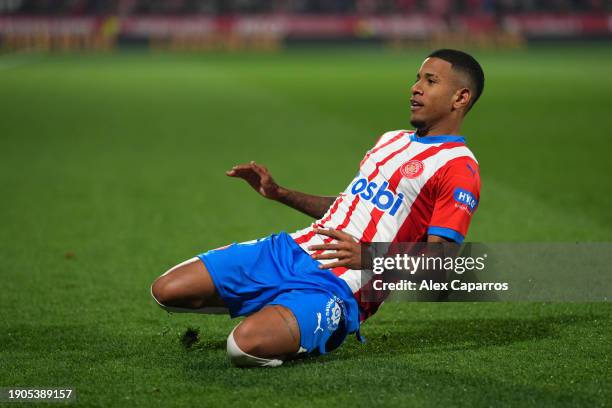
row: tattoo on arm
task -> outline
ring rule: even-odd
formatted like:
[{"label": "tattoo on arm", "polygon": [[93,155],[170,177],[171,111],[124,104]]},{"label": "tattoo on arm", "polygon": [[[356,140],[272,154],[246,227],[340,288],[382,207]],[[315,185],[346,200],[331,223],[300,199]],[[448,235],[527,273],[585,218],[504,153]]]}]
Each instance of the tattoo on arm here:
[{"label": "tattoo on arm", "polygon": [[337,197],[323,196],[317,196],[287,189],[282,189],[278,201],[305,214],[318,219],[322,217],[333,203]]}]

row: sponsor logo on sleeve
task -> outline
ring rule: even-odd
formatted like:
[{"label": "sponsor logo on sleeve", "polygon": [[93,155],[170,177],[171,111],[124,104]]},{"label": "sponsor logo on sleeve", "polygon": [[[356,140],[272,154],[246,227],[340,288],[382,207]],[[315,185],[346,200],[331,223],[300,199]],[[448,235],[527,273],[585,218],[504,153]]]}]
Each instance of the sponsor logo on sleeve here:
[{"label": "sponsor logo on sleeve", "polygon": [[455,202],[455,207],[465,211],[470,215],[474,212],[478,205],[478,201],[471,192],[460,188],[456,188],[453,195]]}]

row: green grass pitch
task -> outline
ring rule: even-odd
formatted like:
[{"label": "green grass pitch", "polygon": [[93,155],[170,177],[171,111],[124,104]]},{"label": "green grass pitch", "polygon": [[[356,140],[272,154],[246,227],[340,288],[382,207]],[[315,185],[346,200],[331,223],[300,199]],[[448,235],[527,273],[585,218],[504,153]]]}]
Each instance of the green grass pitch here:
[{"label": "green grass pitch", "polygon": [[[266,370],[231,369],[225,355],[225,338],[235,323],[225,316],[169,315],[158,308],[148,294],[151,281],[171,266],[209,248],[303,227],[310,221],[305,216],[255,195],[246,184],[223,175],[232,165],[254,159],[268,166],[279,183],[304,191],[332,195],[344,190],[364,153],[383,131],[409,127],[409,88],[425,52],[394,53],[377,50],[312,50],[266,55],[175,55],[163,54],[3,55],[0,63],[0,386],[46,387],[72,386],[82,406],[377,406],[606,406],[611,402],[612,308],[610,304],[448,303],[390,303],[364,325],[365,346],[349,338],[341,349],[324,357]],[[541,242],[612,241],[611,143],[612,117],[612,55],[608,47],[563,48],[477,53],[487,75],[486,92],[465,123],[464,132],[481,165],[483,184],[481,199],[468,239],[481,242]],[[199,340],[187,351],[178,338],[189,326],[200,330]]]}]

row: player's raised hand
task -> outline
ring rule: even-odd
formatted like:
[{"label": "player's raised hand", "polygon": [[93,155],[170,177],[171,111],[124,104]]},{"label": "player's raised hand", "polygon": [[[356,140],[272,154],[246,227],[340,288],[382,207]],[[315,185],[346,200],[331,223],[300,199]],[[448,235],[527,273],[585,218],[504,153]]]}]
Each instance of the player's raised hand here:
[{"label": "player's raised hand", "polygon": [[315,228],[315,233],[332,238],[334,241],[325,244],[308,246],[308,249],[312,251],[334,251],[332,252],[317,254],[313,254],[312,258],[317,260],[330,259],[337,259],[337,261],[325,264],[321,264],[318,268],[325,269],[329,269],[337,267],[344,267],[357,270],[362,268],[361,249],[361,244],[352,236],[344,232],[333,229],[327,229]]},{"label": "player's raised hand", "polygon": [[248,182],[251,187],[264,197],[269,199],[276,200],[279,198],[279,193],[280,187],[274,180],[265,166],[257,164],[254,160],[247,164],[234,165],[230,170],[225,173],[229,176],[241,178]]}]

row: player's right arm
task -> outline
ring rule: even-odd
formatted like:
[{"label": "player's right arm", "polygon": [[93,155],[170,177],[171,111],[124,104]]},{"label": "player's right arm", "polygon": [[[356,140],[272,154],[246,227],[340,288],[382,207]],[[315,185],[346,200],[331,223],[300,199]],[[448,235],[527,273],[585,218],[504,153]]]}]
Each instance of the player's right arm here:
[{"label": "player's right arm", "polygon": [[236,165],[230,170],[226,172],[227,176],[242,178],[256,191],[262,196],[269,199],[280,202],[305,214],[318,219],[322,217],[333,203],[337,197],[311,195],[279,186],[272,177],[266,167],[252,161],[247,164]]}]

